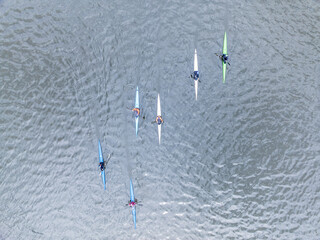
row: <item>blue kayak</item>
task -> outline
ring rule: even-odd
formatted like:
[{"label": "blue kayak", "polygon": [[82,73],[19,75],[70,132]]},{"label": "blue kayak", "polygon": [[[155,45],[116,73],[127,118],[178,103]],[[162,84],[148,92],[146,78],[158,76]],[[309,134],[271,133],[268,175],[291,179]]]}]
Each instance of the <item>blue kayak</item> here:
[{"label": "blue kayak", "polygon": [[[103,156],[102,155],[102,151],[101,147],[100,140],[98,141],[99,149],[99,162],[103,164],[104,164]],[[102,181],[104,186],[104,190],[106,190],[105,174],[105,170],[103,167],[103,170],[101,172]]]},{"label": "blue kayak", "polygon": [[[135,202],[135,200],[132,181],[130,178],[130,200],[131,202]],[[134,223],[134,227],[136,230],[136,210],[134,205],[132,208],[133,221]]]},{"label": "blue kayak", "polygon": [[[137,85],[136,91],[135,104],[135,108],[139,108],[137,109],[141,108],[139,106],[139,90]],[[136,136],[138,135],[139,121],[139,115],[137,116],[135,116],[136,132]]]}]

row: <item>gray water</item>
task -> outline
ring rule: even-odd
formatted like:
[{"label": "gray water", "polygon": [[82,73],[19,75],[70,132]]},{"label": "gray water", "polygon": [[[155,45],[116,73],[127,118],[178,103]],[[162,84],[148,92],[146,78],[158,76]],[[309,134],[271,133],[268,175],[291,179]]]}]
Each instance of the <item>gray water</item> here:
[{"label": "gray water", "polygon": [[[134,1],[45,1],[1,0],[0,6],[0,239],[320,239],[320,170],[319,103],[320,1]],[[136,139],[133,114],[127,108],[133,108],[136,84],[140,86],[141,102],[145,119],[140,126],[139,134]],[[231,63],[226,74],[226,83],[222,84],[222,66],[215,53],[221,52],[224,31],[228,33],[228,51]],[[131,210],[125,206],[129,198],[129,180],[131,176],[136,196],[144,205],[137,207],[137,230],[133,228]],[[111,154],[106,173],[107,188],[104,192],[98,168],[98,140],[100,138],[105,159]],[[156,98],[159,91],[161,96],[163,119],[162,145],[158,145],[156,125],[150,124],[156,116]],[[200,79],[198,101],[195,101],[193,83],[189,76],[193,69],[193,57],[194,47],[198,52]]]}]

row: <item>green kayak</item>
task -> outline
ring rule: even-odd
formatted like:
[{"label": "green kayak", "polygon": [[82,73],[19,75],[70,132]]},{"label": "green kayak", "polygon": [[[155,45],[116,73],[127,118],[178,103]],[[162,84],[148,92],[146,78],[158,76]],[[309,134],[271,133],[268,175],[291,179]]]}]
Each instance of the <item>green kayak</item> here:
[{"label": "green kayak", "polygon": [[[223,45],[223,49],[222,53],[226,55],[227,55],[227,35],[225,31]],[[223,75],[223,83],[225,83],[226,66],[227,64],[222,61]]]}]

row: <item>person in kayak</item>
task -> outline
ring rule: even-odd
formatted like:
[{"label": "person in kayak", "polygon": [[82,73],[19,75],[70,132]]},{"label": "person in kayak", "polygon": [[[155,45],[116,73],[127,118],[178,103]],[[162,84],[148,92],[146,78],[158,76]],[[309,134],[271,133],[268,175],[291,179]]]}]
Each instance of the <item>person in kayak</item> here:
[{"label": "person in kayak", "polygon": [[163,120],[162,117],[163,116],[157,116],[156,118],[156,122],[159,126],[160,125],[165,122]]},{"label": "person in kayak", "polygon": [[229,66],[230,64],[228,61],[228,55],[224,54],[220,55],[219,54],[219,58],[226,64],[228,63]]},{"label": "person in kayak", "polygon": [[99,165],[101,171],[104,171],[104,162],[100,162]]},{"label": "person in kayak", "polygon": [[137,203],[133,201],[129,201],[129,205],[130,207],[134,207],[136,204]]},{"label": "person in kayak", "polygon": [[140,114],[140,109],[138,108],[134,108],[131,110],[135,113],[135,117],[138,117]]},{"label": "person in kayak", "polygon": [[199,78],[199,72],[198,71],[194,71],[194,73],[190,76],[193,78],[195,79],[193,80],[198,80]]}]

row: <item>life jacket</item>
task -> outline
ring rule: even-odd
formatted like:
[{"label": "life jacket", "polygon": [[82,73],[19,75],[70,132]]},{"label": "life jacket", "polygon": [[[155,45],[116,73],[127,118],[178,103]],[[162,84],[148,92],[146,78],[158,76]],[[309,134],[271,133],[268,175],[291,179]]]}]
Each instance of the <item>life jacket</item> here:
[{"label": "life jacket", "polygon": [[196,81],[199,77],[199,72],[198,71],[194,71],[194,78]]},{"label": "life jacket", "polygon": [[137,204],[134,202],[130,202],[129,205],[131,207],[135,206]]},{"label": "life jacket", "polygon": [[103,171],[104,169],[104,163],[102,162],[100,162],[99,167],[100,165],[100,170]]},{"label": "life jacket", "polygon": [[[163,122],[162,116],[157,116],[156,121],[158,125],[162,124]],[[159,121],[160,119],[160,123]]]},{"label": "life jacket", "polygon": [[140,114],[140,109],[138,108],[134,108],[132,111],[136,112],[136,116],[139,116]]}]

